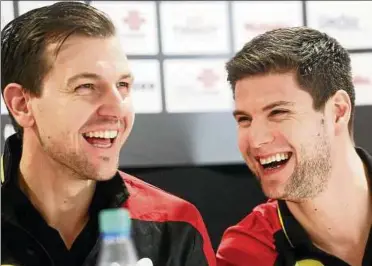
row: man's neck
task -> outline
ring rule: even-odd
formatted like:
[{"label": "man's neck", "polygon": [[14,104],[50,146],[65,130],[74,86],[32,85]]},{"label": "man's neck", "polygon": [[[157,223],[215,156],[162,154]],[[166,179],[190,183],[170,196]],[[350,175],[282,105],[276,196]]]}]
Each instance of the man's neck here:
[{"label": "man's neck", "polygon": [[88,210],[94,194],[95,188],[95,182],[90,180],[85,180],[78,177],[76,173],[68,169],[51,158],[40,148],[31,147],[24,143],[23,152],[20,164],[19,184],[21,189],[27,196],[36,209],[38,210],[48,225],[54,228],[59,232],[67,247],[70,248],[72,244],[84,227],[89,218]]},{"label": "man's neck", "polygon": [[368,238],[372,220],[372,203],[371,192],[369,188],[367,173],[360,158],[353,148],[343,153],[339,153],[336,163],[332,166],[332,173],[327,187],[325,191],[315,198],[301,203],[287,202],[288,207],[294,216],[304,228],[307,232],[314,244],[324,251],[337,256],[353,265],[361,265],[361,263]]}]

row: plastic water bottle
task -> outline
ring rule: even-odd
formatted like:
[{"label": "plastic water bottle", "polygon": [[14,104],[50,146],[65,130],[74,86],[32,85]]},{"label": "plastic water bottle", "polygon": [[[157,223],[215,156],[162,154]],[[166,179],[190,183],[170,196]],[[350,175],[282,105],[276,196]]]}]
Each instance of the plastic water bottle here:
[{"label": "plastic water bottle", "polygon": [[99,224],[102,242],[98,262],[98,266],[135,266],[138,260],[135,248],[130,236],[131,220],[128,211],[122,208],[116,209],[107,209],[100,212],[99,217]]}]

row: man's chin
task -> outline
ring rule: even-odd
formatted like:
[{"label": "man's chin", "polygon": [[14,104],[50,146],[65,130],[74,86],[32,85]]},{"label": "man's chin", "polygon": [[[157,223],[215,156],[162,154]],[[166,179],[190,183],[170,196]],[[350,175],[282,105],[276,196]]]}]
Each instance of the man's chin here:
[{"label": "man's chin", "polygon": [[260,183],[262,191],[267,198],[274,199],[284,199],[285,197],[285,193],[283,187],[279,184],[275,184],[265,183],[261,181]]},{"label": "man's chin", "polygon": [[114,169],[107,171],[108,170],[99,173],[96,178],[96,181],[107,181],[112,179],[116,174],[118,170],[116,167],[115,169]]},{"label": "man's chin", "polygon": [[107,181],[111,179],[116,175],[118,171],[118,167],[113,167],[115,166],[109,167],[105,166],[103,167],[95,166],[97,167],[92,167],[87,171],[83,174],[87,180],[88,179],[95,181]]},{"label": "man's chin", "polygon": [[100,162],[98,164],[97,163],[95,168],[97,174],[95,179],[98,181],[106,181],[112,179],[116,174],[118,170],[119,166],[118,159],[114,161],[112,158],[102,157]]},{"label": "man's chin", "polygon": [[107,181],[111,180],[114,176],[115,175],[108,175],[102,176],[102,175],[97,177],[93,180],[98,181]]}]

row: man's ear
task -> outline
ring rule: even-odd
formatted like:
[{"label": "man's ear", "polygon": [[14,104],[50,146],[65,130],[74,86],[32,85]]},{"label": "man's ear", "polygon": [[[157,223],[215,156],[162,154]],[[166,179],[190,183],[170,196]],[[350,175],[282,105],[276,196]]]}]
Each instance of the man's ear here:
[{"label": "man's ear", "polygon": [[351,101],[349,96],[346,91],[342,90],[338,90],[332,97],[333,116],[335,128],[335,133],[336,135],[340,135],[344,130],[348,130],[348,124],[351,117],[352,107]]},{"label": "man's ear", "polygon": [[33,126],[34,122],[30,100],[30,94],[24,91],[23,87],[19,84],[15,83],[9,83],[4,89],[3,95],[4,101],[13,117],[21,127],[25,128]]}]

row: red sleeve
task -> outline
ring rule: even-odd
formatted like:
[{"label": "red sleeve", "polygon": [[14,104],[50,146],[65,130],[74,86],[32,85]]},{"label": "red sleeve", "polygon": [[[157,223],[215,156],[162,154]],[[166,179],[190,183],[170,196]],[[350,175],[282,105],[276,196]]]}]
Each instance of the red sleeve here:
[{"label": "red sleeve", "polygon": [[274,203],[268,203],[259,206],[250,214],[238,224],[227,229],[224,234],[217,252],[217,266],[243,266],[250,265],[273,266],[277,257],[273,236],[276,231],[280,229],[280,224],[277,217],[276,206]]},{"label": "red sleeve", "polygon": [[[198,245],[202,246],[204,256],[207,261],[209,266],[216,266],[216,259],[206,227],[200,213],[194,205],[182,199],[151,185],[133,176],[121,173],[124,178],[128,190],[131,195],[123,207],[130,209],[131,217],[145,221],[170,222],[184,222],[192,226],[201,237],[203,242],[198,244],[196,238],[193,245],[190,249],[194,248],[197,249]],[[199,255],[191,255],[187,258],[191,261],[199,259],[191,257]],[[193,254],[192,249],[189,254]]]},{"label": "red sleeve", "polygon": [[184,206],[178,210],[183,213],[179,213],[178,220],[182,220],[191,224],[201,235],[203,239],[203,249],[209,266],[216,266],[216,262],[215,253],[212,247],[210,239],[205,225],[201,215],[200,213],[195,206],[190,203],[183,201]]}]

